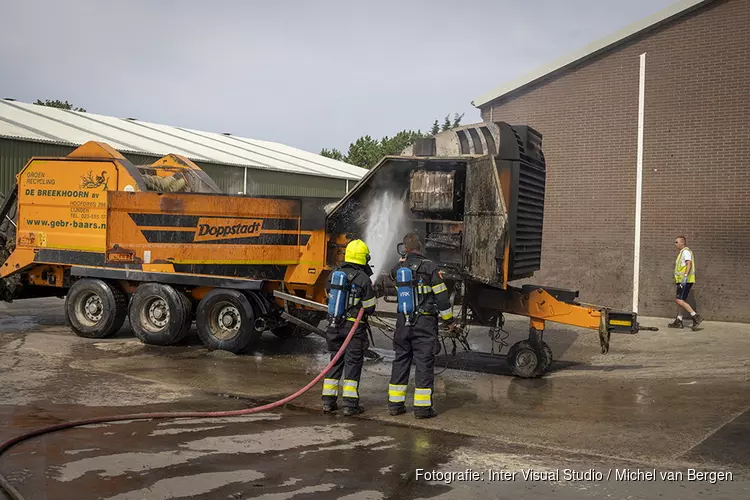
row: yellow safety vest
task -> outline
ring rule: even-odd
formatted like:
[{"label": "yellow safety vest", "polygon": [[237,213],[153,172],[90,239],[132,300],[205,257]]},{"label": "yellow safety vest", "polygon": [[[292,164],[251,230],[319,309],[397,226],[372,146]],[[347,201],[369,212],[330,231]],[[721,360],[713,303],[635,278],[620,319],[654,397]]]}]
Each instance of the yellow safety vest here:
[{"label": "yellow safety vest", "polygon": [[674,271],[675,283],[681,283],[685,275],[687,269],[687,265],[683,266],[680,266],[680,262],[683,251],[686,249],[691,252],[692,258],[692,263],[690,271],[688,275],[687,283],[695,283],[695,271],[696,265],[694,253],[687,247],[685,247],[681,250],[680,250],[676,258]]}]

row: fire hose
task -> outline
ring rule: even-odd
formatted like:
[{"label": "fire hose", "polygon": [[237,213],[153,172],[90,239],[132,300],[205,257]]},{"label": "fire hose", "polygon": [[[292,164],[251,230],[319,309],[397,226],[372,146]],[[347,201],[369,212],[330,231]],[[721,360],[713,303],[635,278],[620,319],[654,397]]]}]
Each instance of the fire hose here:
[{"label": "fire hose", "polygon": [[[206,412],[173,412],[141,413],[111,416],[104,416],[87,419],[76,420],[48,426],[36,429],[12,438],[0,444],[0,456],[16,445],[28,439],[42,435],[66,429],[87,425],[120,421],[131,420],[167,419],[182,418],[206,418],[239,416],[266,411],[279,407],[299,397],[317,384],[334,365],[344,353],[359,325],[365,311],[361,308],[350,330],[341,347],[329,363],[313,380],[293,394],[275,402],[256,407],[237,410]],[[12,500],[24,500],[23,496],[8,481],[4,476],[0,473],[0,491],[5,490]]]}]

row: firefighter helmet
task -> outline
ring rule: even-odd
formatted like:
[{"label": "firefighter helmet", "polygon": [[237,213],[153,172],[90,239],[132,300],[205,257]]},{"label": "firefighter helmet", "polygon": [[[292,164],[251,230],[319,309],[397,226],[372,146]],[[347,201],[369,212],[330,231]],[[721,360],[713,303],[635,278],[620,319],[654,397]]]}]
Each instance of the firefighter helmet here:
[{"label": "firefighter helmet", "polygon": [[347,245],[345,253],[345,262],[363,265],[367,265],[370,259],[370,252],[368,247],[363,240],[358,239],[352,241]]}]

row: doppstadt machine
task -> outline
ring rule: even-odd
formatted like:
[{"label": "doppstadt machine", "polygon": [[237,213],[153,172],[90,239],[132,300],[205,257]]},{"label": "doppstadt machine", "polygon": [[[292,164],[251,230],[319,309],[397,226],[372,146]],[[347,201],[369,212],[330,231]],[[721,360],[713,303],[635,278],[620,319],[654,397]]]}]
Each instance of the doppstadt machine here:
[{"label": "doppstadt machine", "polygon": [[253,346],[265,329],[283,337],[310,333],[296,325],[318,324],[326,314],[273,298],[274,290],[316,302],[325,302],[325,240],[323,200],[311,199],[258,198],[226,195],[193,161],[171,154],[150,165],[135,166],[107,144],[88,142],[63,158],[32,158],[17,176],[17,186],[6,198],[0,213],[0,296],[5,300],[52,296],[65,297],[66,318],[76,335],[100,339],[117,333],[127,316],[135,335],[145,343],[168,346],[182,340],[195,320],[201,340],[209,347],[238,353]]},{"label": "doppstadt machine", "polygon": [[[541,286],[512,286],[512,281],[528,278],[540,268],[545,173],[540,134],[528,127],[491,122],[457,128],[417,143],[401,156],[384,158],[344,198],[330,208],[322,200],[227,196],[194,162],[177,155],[168,155],[150,165],[135,166],[107,144],[88,142],[64,158],[32,158],[17,176],[17,187],[6,196],[0,212],[0,298],[7,300],[50,296],[65,297],[66,319],[77,336],[104,338],[118,332],[127,317],[136,336],[145,343],[168,346],[182,340],[195,320],[200,339],[209,347],[239,353],[253,347],[266,329],[284,338],[316,332],[327,311],[325,284],[331,270],[341,262],[347,242],[364,236],[372,203],[386,193],[397,203],[404,226],[418,231],[426,245],[426,256],[438,263],[461,315],[458,339],[464,342],[470,325],[485,325],[500,339],[504,312],[530,317],[529,338],[510,347],[507,357],[515,375],[534,378],[548,371],[553,356],[543,337],[546,320],[598,330],[603,353],[608,351],[611,332],[637,333],[637,314],[577,303],[577,292]],[[376,285],[387,300],[394,284],[382,275]]]}]

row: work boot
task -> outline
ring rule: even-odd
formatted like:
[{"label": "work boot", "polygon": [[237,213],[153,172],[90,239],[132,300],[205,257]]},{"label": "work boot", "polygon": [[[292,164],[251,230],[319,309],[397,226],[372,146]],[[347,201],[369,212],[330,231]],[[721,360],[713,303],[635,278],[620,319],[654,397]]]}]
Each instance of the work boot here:
[{"label": "work boot", "polygon": [[683,323],[681,319],[675,319],[675,321],[666,325],[670,328],[672,328],[683,329],[684,327]]},{"label": "work boot", "polygon": [[703,322],[703,318],[699,315],[696,312],[696,315],[692,317],[693,324],[691,328],[694,331],[698,330],[698,325]]},{"label": "work boot", "polygon": [[328,414],[338,410],[338,407],[336,402],[332,402],[334,403],[324,403],[323,406],[323,413]]},{"label": "work boot", "polygon": [[364,408],[361,406],[351,407],[353,406],[346,406],[343,411],[343,415],[347,417],[356,415],[364,412]]},{"label": "work boot", "polygon": [[423,409],[415,410],[414,414],[416,419],[424,419],[436,417],[438,415],[436,411],[432,408],[426,409],[428,410]]},{"label": "work boot", "polygon": [[406,410],[404,406],[392,406],[390,407],[389,408],[389,414],[392,416],[396,416],[401,415],[406,413]]}]

